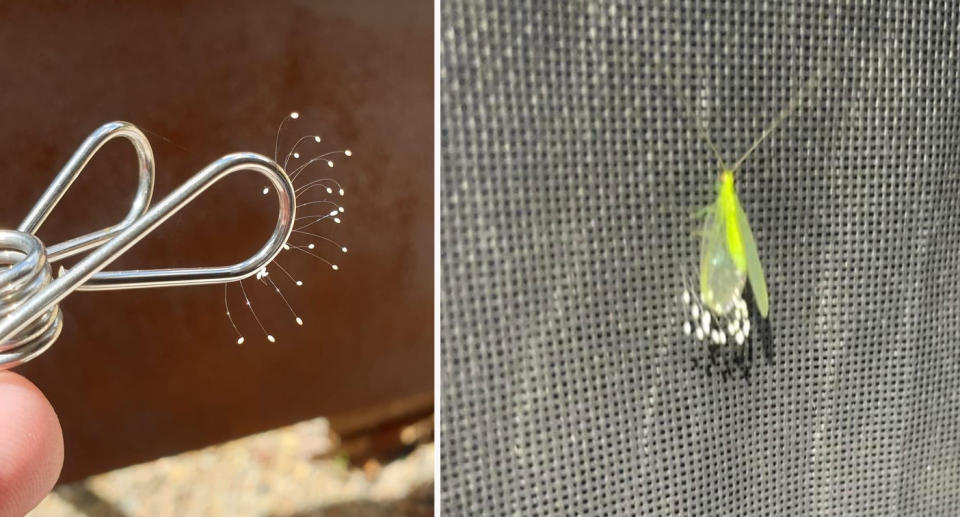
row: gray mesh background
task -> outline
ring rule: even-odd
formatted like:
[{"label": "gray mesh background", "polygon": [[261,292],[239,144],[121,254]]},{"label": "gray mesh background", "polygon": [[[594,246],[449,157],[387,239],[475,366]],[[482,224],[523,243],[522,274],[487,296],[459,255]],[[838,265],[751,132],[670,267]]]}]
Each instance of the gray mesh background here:
[{"label": "gray mesh background", "polygon": [[[859,2],[689,1],[670,6],[492,1],[445,0],[442,4],[442,229],[442,510],[449,515],[957,515],[960,511],[960,81],[960,8],[952,1]],[[712,201],[716,165],[676,98],[687,96],[729,162],[742,153],[815,69],[831,61],[835,70],[743,167],[736,183],[758,243],[770,290],[772,314],[742,353],[709,350],[681,333],[683,272],[696,267],[698,246],[690,213]],[[673,68],[685,91],[676,93],[655,61]]]}]

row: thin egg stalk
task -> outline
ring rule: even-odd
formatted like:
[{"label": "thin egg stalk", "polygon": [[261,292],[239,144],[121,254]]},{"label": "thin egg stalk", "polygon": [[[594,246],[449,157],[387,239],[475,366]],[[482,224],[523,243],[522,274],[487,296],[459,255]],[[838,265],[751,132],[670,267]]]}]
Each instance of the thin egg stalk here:
[{"label": "thin egg stalk", "polygon": [[733,171],[723,170],[717,183],[717,197],[714,203],[707,208],[701,245],[700,276],[700,286],[704,304],[717,316],[725,316],[735,309],[748,279],[760,314],[764,318],[768,316],[769,302],[765,279],[754,239],[746,216],[739,202],[734,184]]},{"label": "thin egg stalk", "polygon": [[[334,162],[327,157],[336,154],[342,154],[346,157],[352,157],[352,150],[334,151],[322,153],[290,169],[290,160],[299,160],[301,157],[300,144],[311,140],[317,144],[323,140],[317,135],[303,136],[296,141],[281,161],[279,150],[281,133],[285,122],[301,118],[299,112],[292,112],[280,122],[275,140],[274,161],[281,164],[295,186],[296,206],[297,210],[311,205],[332,204],[336,209],[320,214],[303,216],[296,221],[306,221],[294,227],[290,236],[308,236],[317,238],[333,246],[344,254],[349,249],[328,237],[312,232],[305,231],[306,228],[328,219],[337,224],[342,222],[339,215],[345,212],[345,208],[325,199],[299,202],[313,187],[325,189],[327,194],[334,194],[336,188],[340,196],[344,196],[345,192],[340,183],[331,178],[314,179],[298,185],[295,181],[314,163],[326,163],[328,167],[334,167]],[[289,311],[298,326],[302,326],[306,323],[297,313],[278,285],[271,277],[266,265],[256,273],[256,280],[272,288]],[[304,245],[292,244],[289,238],[283,245],[283,251],[296,250],[314,257],[327,264],[335,271],[340,267],[326,259],[316,243],[310,242]],[[238,283],[245,304],[263,334],[270,343],[277,343],[277,338],[267,330],[254,309],[253,304],[241,279]],[[230,310],[228,291],[228,284],[224,284],[224,304],[228,321],[238,336],[236,342],[240,346],[246,342]],[[304,282],[296,278],[275,259],[269,265],[282,272],[285,277],[297,287],[303,286]],[[269,194],[270,188],[265,186],[261,191],[264,195]]]}]

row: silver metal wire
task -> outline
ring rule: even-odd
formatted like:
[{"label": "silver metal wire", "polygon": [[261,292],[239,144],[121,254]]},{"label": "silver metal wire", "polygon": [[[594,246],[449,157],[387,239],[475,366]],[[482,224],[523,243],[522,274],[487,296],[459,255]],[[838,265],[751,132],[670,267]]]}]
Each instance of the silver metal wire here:
[{"label": "silver metal wire", "polygon": [[142,132],[130,123],[119,121],[105,124],[93,132],[79,147],[57,175],[44,193],[19,226],[17,231],[35,234],[69,188],[98,150],[110,140],[120,137],[128,139],[134,147],[138,161],[138,185],[130,210],[124,219],[118,224],[48,247],[46,253],[48,262],[53,262],[76,254],[96,246],[112,237],[131,224],[146,211],[151,201],[155,171],[154,157],[149,142]]},{"label": "silver metal wire", "polygon": [[[234,153],[217,159],[149,209],[154,177],[154,162],[151,148],[145,136],[134,126],[125,122],[112,122],[100,127],[85,140],[50,185],[16,231],[0,229],[0,268],[0,302],[0,370],[12,368],[33,359],[52,345],[62,330],[62,317],[57,303],[75,290],[104,290],[223,283],[241,280],[255,274],[277,256],[291,233],[295,216],[295,191],[284,169],[271,159],[255,153]],[[119,256],[214,183],[228,175],[243,170],[251,170],[263,175],[277,194],[279,203],[277,223],[267,242],[255,253],[244,261],[229,266],[100,272]],[[123,136],[135,146],[139,164],[138,186],[130,211],[120,223],[46,248],[34,234],[91,158],[107,141]],[[91,249],[90,253],[69,269],[61,267],[55,279],[51,272],[51,262]]]}]

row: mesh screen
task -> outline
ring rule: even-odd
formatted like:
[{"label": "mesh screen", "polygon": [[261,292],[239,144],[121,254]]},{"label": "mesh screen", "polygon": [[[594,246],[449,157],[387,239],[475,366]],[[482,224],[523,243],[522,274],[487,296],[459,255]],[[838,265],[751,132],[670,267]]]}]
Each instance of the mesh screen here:
[{"label": "mesh screen", "polygon": [[[669,6],[611,3],[445,0],[441,5],[442,485],[442,510],[448,515],[954,515],[960,512],[960,213],[960,100],[957,92],[960,10],[953,1],[855,2],[686,1]],[[696,270],[699,245],[693,211],[713,201],[717,166],[678,98],[687,98],[728,162],[736,160],[814,72],[830,70],[777,132],[765,141],[738,173],[737,186],[760,250],[771,297],[770,316],[764,325],[751,307],[755,330],[743,349],[711,349],[681,332],[686,310],[677,297]]]}]

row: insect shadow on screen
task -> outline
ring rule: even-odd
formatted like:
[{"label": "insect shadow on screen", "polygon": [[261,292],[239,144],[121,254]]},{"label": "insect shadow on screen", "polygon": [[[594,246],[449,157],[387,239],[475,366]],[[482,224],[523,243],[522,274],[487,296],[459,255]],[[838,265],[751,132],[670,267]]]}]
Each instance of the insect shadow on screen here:
[{"label": "insect shadow on screen", "polygon": [[[743,344],[739,345],[733,342],[718,344],[708,341],[699,346],[702,342],[683,340],[681,346],[694,346],[694,352],[690,360],[693,367],[701,371],[708,376],[719,375],[725,380],[740,378],[749,382],[753,366],[758,363],[771,364],[775,357],[774,342],[769,318],[758,320],[753,331]],[[744,294],[744,300],[749,307],[755,307],[755,302],[751,293],[747,290]],[[681,304],[686,311],[687,304]]]}]

